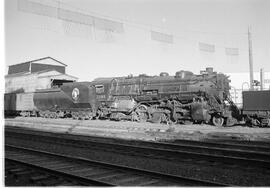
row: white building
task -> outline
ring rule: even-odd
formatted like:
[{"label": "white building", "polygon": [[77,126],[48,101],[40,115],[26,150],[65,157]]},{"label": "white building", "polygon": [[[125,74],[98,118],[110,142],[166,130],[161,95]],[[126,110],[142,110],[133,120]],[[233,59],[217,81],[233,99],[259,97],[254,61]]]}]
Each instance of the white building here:
[{"label": "white building", "polygon": [[66,74],[65,69],[66,65],[50,57],[43,58],[26,62],[9,66],[8,75],[5,76],[5,93],[14,93],[33,92],[39,89],[48,89],[53,87],[62,85],[65,82],[74,82],[78,80],[78,78]]}]

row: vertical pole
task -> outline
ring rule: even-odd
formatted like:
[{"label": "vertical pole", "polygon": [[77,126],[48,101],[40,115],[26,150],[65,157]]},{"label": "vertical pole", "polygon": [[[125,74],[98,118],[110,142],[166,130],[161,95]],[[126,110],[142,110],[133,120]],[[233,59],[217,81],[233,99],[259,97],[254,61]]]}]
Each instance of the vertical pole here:
[{"label": "vertical pole", "polygon": [[250,79],[250,90],[254,90],[253,83],[253,78],[254,80],[253,75],[253,62],[252,47],[252,43],[250,29],[251,29],[249,25],[248,30],[248,37],[249,53],[249,63]]},{"label": "vertical pole", "polygon": [[262,67],[260,70],[260,81],[261,85],[260,83],[260,89],[263,90],[264,86],[264,71]]}]

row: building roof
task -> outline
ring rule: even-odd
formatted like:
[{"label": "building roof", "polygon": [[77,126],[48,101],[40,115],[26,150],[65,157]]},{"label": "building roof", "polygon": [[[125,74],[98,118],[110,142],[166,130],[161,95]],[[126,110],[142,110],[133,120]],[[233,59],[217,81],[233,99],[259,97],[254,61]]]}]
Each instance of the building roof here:
[{"label": "building roof", "polygon": [[40,74],[46,72],[54,71],[56,70],[46,69],[48,70],[44,70],[32,73],[28,71],[20,72],[12,74],[5,75],[5,78],[14,77],[24,76],[27,75]]},{"label": "building roof", "polygon": [[11,65],[8,67],[13,66],[25,63],[32,63],[44,60],[49,59],[54,61],[58,63],[58,64],[62,64],[61,65],[66,67],[67,65],[49,56],[47,57],[45,57],[33,60],[24,62],[17,64]]},{"label": "building roof", "polygon": [[75,80],[79,79],[77,77],[66,74],[58,73],[60,74],[53,75],[49,75],[39,76],[39,78],[52,77],[56,78],[65,76],[71,78],[73,78]]},{"label": "building roof", "polygon": [[[32,73],[28,72],[23,72],[7,75],[6,74],[5,78],[16,77],[28,75],[38,74],[39,75],[43,73],[52,72],[56,72],[60,74],[51,75],[49,76],[53,76],[55,77],[63,75],[74,78],[74,79],[78,79],[77,77],[66,74],[61,73],[56,70],[52,69],[46,69],[48,70],[44,70]],[[48,77],[48,75],[44,75],[46,76],[38,76],[41,77]]]}]

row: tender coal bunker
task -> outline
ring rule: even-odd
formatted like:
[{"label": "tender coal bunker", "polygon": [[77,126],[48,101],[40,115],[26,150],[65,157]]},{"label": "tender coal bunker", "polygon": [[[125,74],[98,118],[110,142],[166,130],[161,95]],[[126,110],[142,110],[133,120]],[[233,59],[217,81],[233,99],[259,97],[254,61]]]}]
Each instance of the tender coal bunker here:
[{"label": "tender coal bunker", "polygon": [[62,83],[69,83],[74,81],[68,80],[54,79],[51,81],[51,86],[54,87],[60,87],[60,86],[64,84]]}]

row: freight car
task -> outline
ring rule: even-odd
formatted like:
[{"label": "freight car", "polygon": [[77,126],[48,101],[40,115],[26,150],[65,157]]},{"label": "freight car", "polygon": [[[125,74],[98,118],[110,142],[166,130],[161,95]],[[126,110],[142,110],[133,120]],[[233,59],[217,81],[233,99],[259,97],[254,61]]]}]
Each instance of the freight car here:
[{"label": "freight car", "polygon": [[261,90],[259,91],[244,91],[242,92],[243,100],[243,104],[242,115],[244,119],[245,117],[245,122],[251,125],[256,126],[261,126],[263,127],[270,126],[270,90]]},{"label": "freight car", "polygon": [[33,92],[28,92],[24,93],[8,93],[4,95],[4,108],[6,117],[8,115],[14,116],[18,115],[27,116],[34,115],[37,109],[36,108],[34,104],[33,98],[34,94]]},{"label": "freight car", "polygon": [[[226,75],[214,72],[212,68],[208,68],[197,75],[187,71],[178,71],[174,76],[170,76],[166,73],[162,73],[158,76],[154,76],[140,75],[136,77],[130,76],[126,77],[104,78],[100,78],[90,82],[83,82],[65,83],[58,88],[35,91],[32,95],[32,104],[23,110],[15,108],[15,112],[19,110],[21,114],[26,116],[35,115],[52,118],[67,117],[72,117],[78,119],[87,119],[98,118],[118,120],[128,119],[134,121],[145,121],[171,123],[171,122],[180,123],[204,122],[207,123],[211,122],[218,127],[224,124],[230,125],[236,122],[236,118],[240,116],[229,96],[230,81]],[[6,94],[5,104],[10,104],[9,100],[15,94]],[[7,106],[6,110],[10,110]]]}]

